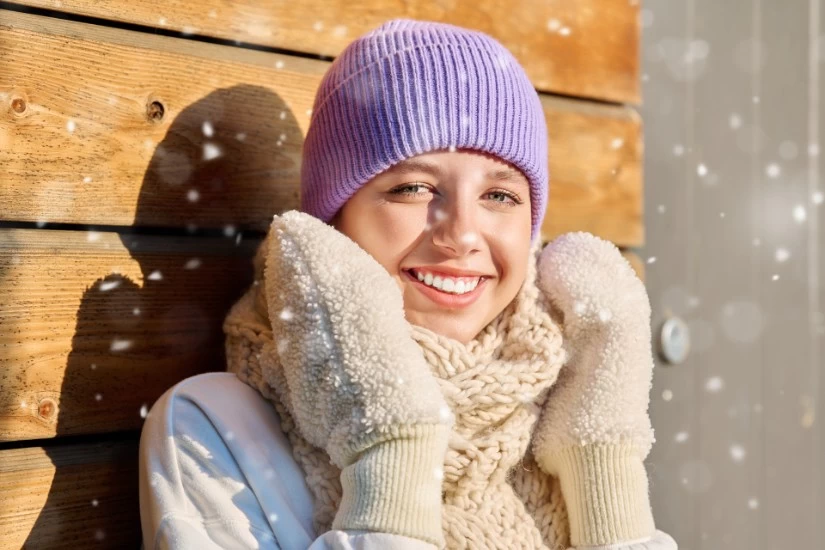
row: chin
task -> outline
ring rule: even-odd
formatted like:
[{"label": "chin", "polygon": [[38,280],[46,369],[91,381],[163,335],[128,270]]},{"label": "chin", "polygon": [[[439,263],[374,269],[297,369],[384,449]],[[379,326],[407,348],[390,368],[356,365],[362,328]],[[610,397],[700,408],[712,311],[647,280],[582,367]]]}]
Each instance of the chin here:
[{"label": "chin", "polygon": [[430,316],[407,312],[407,318],[411,324],[425,328],[431,331],[446,337],[451,338],[465,344],[469,342],[479,333],[481,329],[458,320],[452,319],[434,319]]}]

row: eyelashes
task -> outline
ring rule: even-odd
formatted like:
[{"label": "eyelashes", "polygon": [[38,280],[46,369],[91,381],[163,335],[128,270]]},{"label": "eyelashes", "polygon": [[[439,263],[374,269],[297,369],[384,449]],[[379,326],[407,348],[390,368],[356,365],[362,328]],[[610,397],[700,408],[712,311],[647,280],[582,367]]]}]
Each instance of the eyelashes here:
[{"label": "eyelashes", "polygon": [[[433,191],[429,186],[419,182],[410,183],[402,185],[391,190],[390,194],[403,197],[418,198]],[[499,204],[503,206],[512,207],[523,204],[523,200],[516,194],[506,190],[500,189],[496,189],[486,193],[486,195],[505,197],[508,200],[492,200],[492,202]]]}]

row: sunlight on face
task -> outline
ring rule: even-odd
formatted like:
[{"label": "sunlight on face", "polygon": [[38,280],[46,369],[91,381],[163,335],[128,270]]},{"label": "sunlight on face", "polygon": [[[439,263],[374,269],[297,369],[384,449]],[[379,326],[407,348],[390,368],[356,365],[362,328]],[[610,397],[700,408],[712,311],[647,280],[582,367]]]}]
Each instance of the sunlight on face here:
[{"label": "sunlight on face", "polygon": [[439,151],[416,156],[399,163],[372,179],[347,201],[331,223],[379,261],[401,287],[406,317],[409,322],[465,343],[469,342],[513,300],[524,281],[530,248],[531,226],[531,206],[528,180],[517,168],[493,155],[468,149]]}]

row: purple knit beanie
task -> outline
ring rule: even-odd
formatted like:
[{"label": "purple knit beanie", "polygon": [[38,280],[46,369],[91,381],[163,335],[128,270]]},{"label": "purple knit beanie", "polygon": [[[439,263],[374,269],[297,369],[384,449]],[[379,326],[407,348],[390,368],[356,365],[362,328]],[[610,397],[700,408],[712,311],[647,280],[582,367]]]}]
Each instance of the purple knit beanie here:
[{"label": "purple knit beanie", "polygon": [[449,24],[407,19],[393,19],[356,39],[334,61],[320,83],[313,107],[310,125],[304,144],[301,177],[301,209],[328,223],[350,197],[372,178],[402,160],[437,150],[466,148],[486,152],[511,163],[521,170],[530,183],[532,214],[532,241],[539,235],[548,197],[548,158],[546,121],[538,95],[521,65],[503,45],[487,34]]}]

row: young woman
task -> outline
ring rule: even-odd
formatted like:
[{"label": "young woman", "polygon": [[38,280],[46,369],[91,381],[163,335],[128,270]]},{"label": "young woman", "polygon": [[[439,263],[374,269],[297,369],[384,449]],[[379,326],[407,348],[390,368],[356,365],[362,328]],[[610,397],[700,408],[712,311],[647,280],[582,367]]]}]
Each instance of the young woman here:
[{"label": "young woman", "polygon": [[231,310],[224,324],[229,372],[198,375],[173,386],[153,405],[141,435],[141,517],[146,548],[379,548],[383,549],[502,548],[676,550],[674,539],[654,527],[644,463],[654,439],[647,411],[652,373],[650,307],[644,286],[614,245],[584,232],[564,234],[542,249],[539,233],[548,198],[547,129],[540,100],[518,61],[497,41],[483,33],[445,24],[396,19],[358,38],[335,60],[319,87],[304,148],[301,211],[277,215],[255,258],[255,283]]}]

